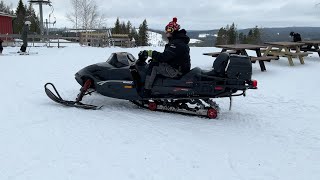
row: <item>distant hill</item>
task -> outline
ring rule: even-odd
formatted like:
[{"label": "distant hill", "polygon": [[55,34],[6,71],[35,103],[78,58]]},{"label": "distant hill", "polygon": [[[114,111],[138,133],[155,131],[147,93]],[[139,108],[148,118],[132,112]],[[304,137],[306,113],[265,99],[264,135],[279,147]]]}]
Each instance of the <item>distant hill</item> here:
[{"label": "distant hill", "polygon": [[[291,41],[291,36],[290,38],[289,34],[291,31],[300,33],[302,37],[303,40],[320,40],[320,27],[286,27],[282,28],[263,28],[261,29],[262,35],[262,41],[264,42],[277,41]],[[201,40],[201,42],[192,44],[189,45],[192,46],[200,46],[209,47],[214,46],[217,32],[218,32],[218,29],[214,30],[200,30],[202,31],[192,30],[188,31],[188,36],[192,39],[196,39]],[[242,32],[242,33],[246,34],[250,31],[249,27],[248,29],[238,29],[238,33]],[[152,30],[152,31],[164,34],[162,31],[154,30]]]}]

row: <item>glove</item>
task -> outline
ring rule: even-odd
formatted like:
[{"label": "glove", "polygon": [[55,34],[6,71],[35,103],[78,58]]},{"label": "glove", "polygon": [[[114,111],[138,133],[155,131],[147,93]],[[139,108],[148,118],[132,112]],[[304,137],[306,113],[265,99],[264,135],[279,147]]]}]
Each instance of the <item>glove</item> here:
[{"label": "glove", "polygon": [[146,51],[140,51],[138,55],[139,59],[139,60],[144,61],[148,58],[148,52]]},{"label": "glove", "polygon": [[152,58],[152,54],[153,52],[154,51],[150,50],[145,51],[149,54],[147,55]]}]

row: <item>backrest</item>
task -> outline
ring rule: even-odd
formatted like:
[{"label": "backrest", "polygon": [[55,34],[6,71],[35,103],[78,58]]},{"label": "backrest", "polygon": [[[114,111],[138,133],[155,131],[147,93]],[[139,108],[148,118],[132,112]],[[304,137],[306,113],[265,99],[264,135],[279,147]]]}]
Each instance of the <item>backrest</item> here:
[{"label": "backrest", "polygon": [[215,75],[223,77],[224,75],[225,77],[225,73],[226,67],[228,63],[230,56],[228,53],[224,52],[220,53],[218,57],[215,60],[213,64],[213,71]]}]

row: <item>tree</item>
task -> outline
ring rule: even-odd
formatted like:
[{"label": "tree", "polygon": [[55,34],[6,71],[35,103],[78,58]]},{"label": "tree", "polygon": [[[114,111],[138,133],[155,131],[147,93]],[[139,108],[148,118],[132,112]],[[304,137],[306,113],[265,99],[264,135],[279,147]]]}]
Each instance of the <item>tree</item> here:
[{"label": "tree", "polygon": [[216,45],[222,45],[227,43],[227,30],[225,28],[221,27],[218,32],[216,41]]},{"label": "tree", "polygon": [[129,35],[131,32],[132,25],[130,21],[128,21],[126,25],[126,31]]},{"label": "tree", "polygon": [[146,19],[145,19],[141,25],[139,27],[139,43],[137,43],[141,46],[147,46],[148,44],[148,27]]},{"label": "tree", "polygon": [[74,24],[74,27],[77,28],[81,27],[81,28],[86,30],[95,28],[101,25],[104,20],[105,16],[104,15],[99,13],[97,4],[96,4],[95,0],[71,0],[72,8],[72,12],[68,14],[67,15],[67,19]]},{"label": "tree", "polygon": [[118,17],[117,20],[116,20],[114,28],[112,28],[112,33],[115,34],[120,34],[121,30],[120,23],[120,21]]},{"label": "tree", "polygon": [[30,3],[26,13],[27,16],[29,21],[31,22],[30,28],[30,32],[34,32],[35,33],[40,34],[40,21],[38,17],[37,17],[34,9],[31,3]]},{"label": "tree", "polygon": [[253,30],[253,34],[254,40],[253,42],[257,44],[258,44],[262,42],[261,37],[261,33],[259,28],[258,27],[257,25]]},{"label": "tree", "polygon": [[122,34],[128,34],[128,31],[127,31],[125,22],[123,22],[121,23],[120,32]]},{"label": "tree", "polygon": [[129,37],[130,37],[132,41],[134,38],[136,45],[139,45],[140,40],[139,35],[137,32],[135,27],[132,27],[130,33]]},{"label": "tree", "polygon": [[16,13],[17,18],[14,21],[13,25],[13,29],[14,33],[19,33],[21,32],[25,21],[26,15],[26,9],[22,1],[23,0],[19,0],[19,2],[15,13]]},{"label": "tree", "polygon": [[79,20],[81,12],[80,5],[80,0],[70,0],[71,2],[72,8],[72,12],[67,14],[67,19],[74,24],[74,28],[77,29],[79,28]]},{"label": "tree", "polygon": [[12,15],[15,13],[11,10],[10,6],[6,5],[3,1],[4,0],[1,0],[0,3],[0,12],[2,12]]},{"label": "tree", "polygon": [[247,42],[247,36],[242,32],[240,33],[239,33],[238,37],[239,35],[239,43],[244,44],[248,43]]},{"label": "tree", "polygon": [[232,24],[229,28],[227,32],[227,38],[228,36],[227,43],[230,44],[235,44],[237,40],[237,30],[234,23],[232,23]]}]

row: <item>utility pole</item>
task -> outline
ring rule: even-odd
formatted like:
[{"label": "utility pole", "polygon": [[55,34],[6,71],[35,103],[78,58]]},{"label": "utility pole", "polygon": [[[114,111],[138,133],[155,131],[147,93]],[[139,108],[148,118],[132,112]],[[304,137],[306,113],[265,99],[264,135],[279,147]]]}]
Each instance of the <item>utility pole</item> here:
[{"label": "utility pole", "polygon": [[43,14],[43,5],[47,5],[51,6],[51,1],[49,0],[29,0],[29,3],[33,4],[37,4],[39,5],[40,21],[40,34],[43,35],[44,35],[44,29]]}]

